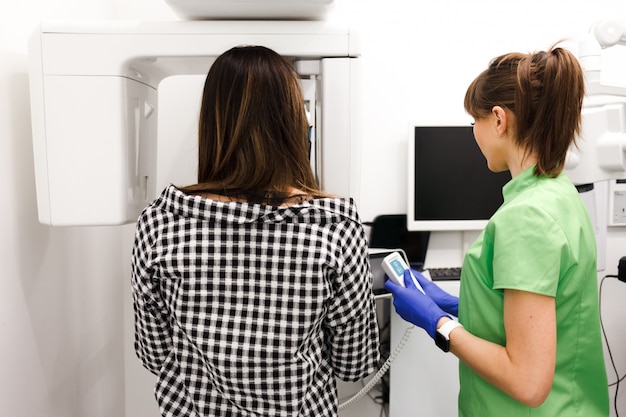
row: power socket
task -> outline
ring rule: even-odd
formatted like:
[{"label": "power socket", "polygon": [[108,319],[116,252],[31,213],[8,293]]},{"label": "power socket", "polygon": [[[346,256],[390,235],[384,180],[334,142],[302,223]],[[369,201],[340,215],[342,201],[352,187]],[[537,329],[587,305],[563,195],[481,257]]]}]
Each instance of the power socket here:
[{"label": "power socket", "polygon": [[608,224],[611,226],[626,226],[626,179],[619,179],[613,180],[609,183],[609,218]]}]

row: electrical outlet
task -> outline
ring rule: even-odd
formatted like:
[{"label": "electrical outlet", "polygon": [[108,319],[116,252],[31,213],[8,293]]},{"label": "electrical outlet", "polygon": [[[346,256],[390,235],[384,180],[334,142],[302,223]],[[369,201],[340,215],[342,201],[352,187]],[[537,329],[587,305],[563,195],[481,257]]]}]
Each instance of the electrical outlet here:
[{"label": "electrical outlet", "polygon": [[609,192],[609,219],[608,224],[611,226],[626,226],[626,179],[618,179],[610,181]]}]

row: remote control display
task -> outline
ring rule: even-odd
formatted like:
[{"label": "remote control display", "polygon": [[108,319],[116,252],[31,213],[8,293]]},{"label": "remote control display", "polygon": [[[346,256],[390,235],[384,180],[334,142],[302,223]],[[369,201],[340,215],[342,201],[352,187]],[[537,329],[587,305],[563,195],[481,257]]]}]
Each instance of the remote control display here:
[{"label": "remote control display", "polygon": [[[395,283],[400,286],[405,287],[404,280],[404,271],[410,268],[408,266],[402,257],[399,252],[394,252],[387,256],[383,259],[382,264],[383,269],[389,278]],[[413,274],[411,274],[412,279],[415,286],[423,293],[424,292],[421,286]]]}]

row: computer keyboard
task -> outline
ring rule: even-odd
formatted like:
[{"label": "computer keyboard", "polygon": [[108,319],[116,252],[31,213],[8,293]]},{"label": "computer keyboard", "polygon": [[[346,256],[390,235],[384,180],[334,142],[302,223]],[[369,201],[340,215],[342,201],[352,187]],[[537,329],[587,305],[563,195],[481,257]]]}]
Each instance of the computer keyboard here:
[{"label": "computer keyboard", "polygon": [[430,276],[433,281],[444,280],[460,280],[461,274],[461,267],[445,267],[441,268],[428,268]]}]

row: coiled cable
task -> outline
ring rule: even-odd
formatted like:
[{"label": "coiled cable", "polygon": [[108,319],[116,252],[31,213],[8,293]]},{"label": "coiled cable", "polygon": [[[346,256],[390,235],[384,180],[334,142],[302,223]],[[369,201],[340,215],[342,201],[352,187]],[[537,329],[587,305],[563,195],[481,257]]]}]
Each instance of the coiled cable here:
[{"label": "coiled cable", "polygon": [[392,362],[393,362],[404,347],[408,340],[414,327],[415,326],[410,326],[405,331],[401,339],[385,362],[370,381],[352,397],[341,404],[339,404],[339,411],[353,404],[367,394],[381,379],[390,367]]}]

